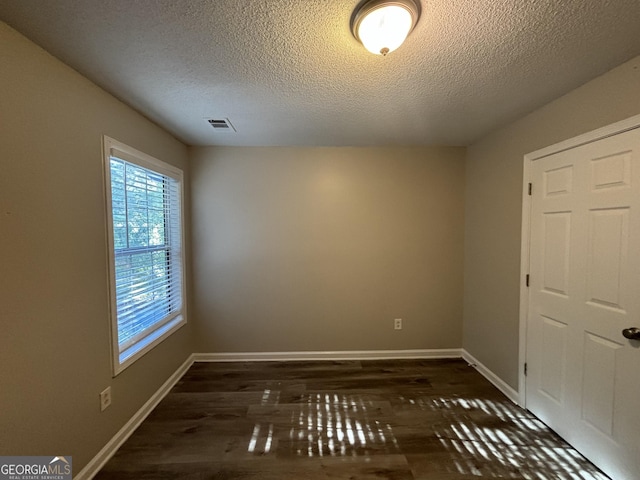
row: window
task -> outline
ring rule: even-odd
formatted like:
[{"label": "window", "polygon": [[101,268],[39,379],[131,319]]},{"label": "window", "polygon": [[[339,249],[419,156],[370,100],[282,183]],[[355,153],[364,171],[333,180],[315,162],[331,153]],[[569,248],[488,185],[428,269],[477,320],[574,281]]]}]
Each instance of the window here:
[{"label": "window", "polygon": [[186,323],[184,284],[182,189],[183,180],[182,171],[110,138],[104,136],[104,146],[108,233],[109,237],[110,286],[113,362],[114,374],[117,374]]}]

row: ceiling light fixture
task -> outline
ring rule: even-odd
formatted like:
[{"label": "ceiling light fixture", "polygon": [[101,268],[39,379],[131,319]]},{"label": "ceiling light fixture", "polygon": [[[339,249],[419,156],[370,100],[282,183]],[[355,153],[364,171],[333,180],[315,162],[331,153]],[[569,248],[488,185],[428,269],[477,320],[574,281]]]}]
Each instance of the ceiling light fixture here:
[{"label": "ceiling light fixture", "polygon": [[364,45],[366,49],[375,54],[385,55],[395,50],[400,46],[417,23],[420,13],[419,1],[411,0],[368,0],[363,3],[355,10],[351,20],[351,29],[354,36]]}]

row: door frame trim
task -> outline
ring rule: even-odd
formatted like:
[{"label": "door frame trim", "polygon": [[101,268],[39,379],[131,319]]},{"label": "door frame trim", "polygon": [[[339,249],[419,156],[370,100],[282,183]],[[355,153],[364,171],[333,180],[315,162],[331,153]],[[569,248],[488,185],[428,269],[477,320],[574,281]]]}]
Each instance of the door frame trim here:
[{"label": "door frame trim", "polygon": [[529,303],[529,291],[525,281],[526,276],[529,272],[530,252],[530,223],[532,198],[528,192],[532,162],[545,157],[635,129],[640,128],[640,114],[560,142],[524,155],[523,174],[522,203],[520,282],[519,324],[518,397],[518,402],[521,407],[526,408],[526,380],[524,371],[527,355],[526,349],[527,341],[527,326]]}]

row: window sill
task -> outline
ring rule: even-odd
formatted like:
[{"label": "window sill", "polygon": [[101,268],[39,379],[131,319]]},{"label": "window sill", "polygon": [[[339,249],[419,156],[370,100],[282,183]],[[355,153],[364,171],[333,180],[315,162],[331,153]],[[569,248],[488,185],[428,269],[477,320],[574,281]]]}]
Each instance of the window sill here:
[{"label": "window sill", "polygon": [[184,315],[180,315],[127,349],[114,358],[114,377],[116,376],[132,364],[138,359],[144,355],[179,329],[186,324],[186,319]]}]

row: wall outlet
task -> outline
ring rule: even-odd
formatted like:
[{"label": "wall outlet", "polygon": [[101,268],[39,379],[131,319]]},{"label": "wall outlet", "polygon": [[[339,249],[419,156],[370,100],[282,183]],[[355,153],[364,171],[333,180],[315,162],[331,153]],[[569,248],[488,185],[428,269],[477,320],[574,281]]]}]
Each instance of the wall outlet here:
[{"label": "wall outlet", "polygon": [[397,330],[401,330],[402,328],[402,319],[398,318],[394,319],[394,329]]},{"label": "wall outlet", "polygon": [[101,411],[103,411],[111,405],[112,398],[111,397],[111,387],[108,387],[99,394],[100,400],[100,407]]}]

